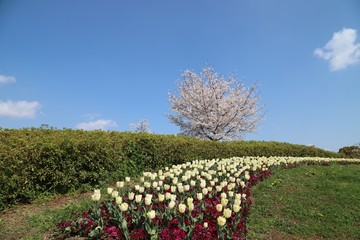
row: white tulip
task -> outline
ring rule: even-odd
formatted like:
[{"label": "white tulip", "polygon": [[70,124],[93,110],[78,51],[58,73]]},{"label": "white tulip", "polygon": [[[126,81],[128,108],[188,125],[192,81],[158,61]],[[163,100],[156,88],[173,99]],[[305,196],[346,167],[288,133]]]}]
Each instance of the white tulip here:
[{"label": "white tulip", "polygon": [[136,203],[140,203],[142,200],[142,195],[136,195],[135,197],[135,201]]},{"label": "white tulip", "polygon": [[156,212],[154,210],[150,210],[152,211],[147,212],[147,217],[152,220],[153,219],[156,217]]},{"label": "white tulip", "polygon": [[121,204],[123,199],[122,198],[121,196],[117,196],[115,200],[116,202],[116,204],[120,205]]},{"label": "white tulip", "polygon": [[129,200],[133,200],[135,195],[135,193],[134,192],[130,192],[128,195]]},{"label": "white tulip", "polygon": [[121,203],[120,205],[120,209],[123,213],[124,212],[128,210],[128,204],[124,202],[125,203]]},{"label": "white tulip", "polygon": [[174,201],[170,201],[169,206],[170,209],[173,209],[175,207],[176,203]]}]

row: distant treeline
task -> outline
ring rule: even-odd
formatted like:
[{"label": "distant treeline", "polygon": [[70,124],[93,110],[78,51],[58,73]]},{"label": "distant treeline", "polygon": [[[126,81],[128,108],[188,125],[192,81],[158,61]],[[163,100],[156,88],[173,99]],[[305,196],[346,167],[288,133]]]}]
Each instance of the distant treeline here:
[{"label": "distant treeline", "polygon": [[74,130],[68,129],[60,130],[48,128],[32,128],[30,129],[0,129],[0,210],[17,202],[29,202],[43,194],[65,193],[97,186],[108,182],[122,180],[126,176],[135,176],[144,171],[157,169],[197,159],[205,159],[224,158],[238,156],[306,156],[329,157],[341,157],[340,154],[323,150],[318,148],[286,143],[249,141],[231,142],[215,142],[191,138],[182,136],[115,132]]}]

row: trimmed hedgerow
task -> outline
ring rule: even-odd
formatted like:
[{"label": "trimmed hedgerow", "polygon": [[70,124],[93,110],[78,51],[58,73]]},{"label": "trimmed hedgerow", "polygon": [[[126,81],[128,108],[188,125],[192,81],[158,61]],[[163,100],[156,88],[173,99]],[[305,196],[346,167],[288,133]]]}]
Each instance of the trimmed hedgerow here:
[{"label": "trimmed hedgerow", "polygon": [[135,176],[143,171],[156,169],[197,159],[203,159],[224,158],[238,156],[306,156],[329,157],[340,157],[339,154],[313,147],[275,142],[242,141],[238,142],[214,142],[181,136],[140,133],[72,130],[68,129],[60,130],[49,128],[28,128],[26,129],[0,129],[0,210],[17,202],[29,202],[43,194],[61,194],[94,186],[116,180],[120,180],[125,176]]}]

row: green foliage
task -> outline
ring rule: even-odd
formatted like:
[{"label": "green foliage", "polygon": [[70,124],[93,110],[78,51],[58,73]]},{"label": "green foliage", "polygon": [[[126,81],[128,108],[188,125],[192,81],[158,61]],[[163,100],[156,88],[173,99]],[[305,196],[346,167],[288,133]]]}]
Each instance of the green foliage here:
[{"label": "green foliage", "polygon": [[146,170],[155,170],[167,166],[197,159],[204,159],[223,158],[237,156],[304,156],[339,157],[339,154],[312,147],[274,142],[258,142],[254,141],[246,142],[214,142],[181,136],[148,134],[149,133],[129,133],[74,130],[69,129],[59,130],[46,127],[16,130],[12,129],[0,129],[0,210],[17,202],[29,202],[40,196],[71,192],[80,189],[97,186],[105,183],[123,180],[125,176],[135,176]]},{"label": "green foliage", "polygon": [[356,146],[347,146],[339,149],[339,154],[342,154],[344,157],[349,158],[360,158],[360,144]]}]

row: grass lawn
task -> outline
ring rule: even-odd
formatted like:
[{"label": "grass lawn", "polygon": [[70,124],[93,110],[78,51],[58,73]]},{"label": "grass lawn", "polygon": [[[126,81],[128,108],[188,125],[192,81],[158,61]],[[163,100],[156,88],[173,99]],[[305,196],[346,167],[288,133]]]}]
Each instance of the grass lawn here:
[{"label": "grass lawn", "polygon": [[284,169],[276,171],[274,175],[253,188],[254,205],[252,207],[248,225],[251,239],[360,239],[360,165],[332,165],[330,166],[303,166],[291,169]]}]

